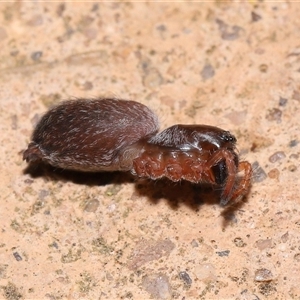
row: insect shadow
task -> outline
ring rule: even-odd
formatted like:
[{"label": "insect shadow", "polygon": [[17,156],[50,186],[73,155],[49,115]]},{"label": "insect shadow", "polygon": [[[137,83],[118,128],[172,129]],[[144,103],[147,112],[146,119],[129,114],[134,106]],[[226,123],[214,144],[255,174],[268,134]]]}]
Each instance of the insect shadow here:
[{"label": "insect shadow", "polygon": [[[168,205],[174,210],[177,210],[181,205],[185,205],[195,212],[199,212],[204,205],[220,205],[220,196],[222,192],[221,188],[217,189],[216,187],[209,184],[196,184],[186,181],[182,181],[175,183],[167,179],[163,179],[156,181],[146,180],[137,181],[135,187],[138,195],[145,196],[148,198],[151,203],[156,204],[161,201],[167,201]],[[220,209],[220,215],[223,219],[222,226],[226,227],[231,223],[236,223],[237,219],[235,213],[236,211],[240,210],[247,200],[247,196],[241,201],[235,202],[231,204],[229,203],[221,208]]]},{"label": "insect shadow", "polygon": [[[29,164],[24,170],[23,174],[28,174],[33,178],[37,178],[42,177],[48,180],[67,182],[72,182],[76,184],[90,186],[105,186],[111,184],[120,185],[128,183],[134,184],[136,194],[142,197],[146,197],[151,204],[156,204],[162,201],[166,201],[169,206],[172,210],[177,210],[181,205],[185,205],[195,212],[199,212],[203,205],[214,205],[219,204],[220,195],[222,191],[220,188],[218,190],[209,184],[195,184],[187,181],[173,182],[165,178],[158,180],[140,179],[127,172],[83,172],[60,169],[44,163],[43,162]],[[221,214],[224,219],[224,226],[235,220],[234,215],[235,210],[239,209],[245,202],[241,201],[234,205],[226,205]]]}]

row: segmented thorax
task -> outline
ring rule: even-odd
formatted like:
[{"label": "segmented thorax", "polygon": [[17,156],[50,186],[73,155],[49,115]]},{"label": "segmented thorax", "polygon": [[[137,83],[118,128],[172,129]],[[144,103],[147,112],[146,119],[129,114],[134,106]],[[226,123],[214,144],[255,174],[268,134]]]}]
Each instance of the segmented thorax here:
[{"label": "segmented thorax", "polygon": [[228,132],[215,127],[203,125],[175,125],[163,131],[157,135],[144,142],[144,146],[139,157],[135,158],[133,162],[133,173],[143,177],[149,177],[152,179],[157,179],[165,176],[173,181],[186,180],[194,182],[199,182],[203,181],[210,182],[214,182],[213,173],[206,171],[206,164],[214,152],[224,148],[233,152],[235,147],[235,137]]}]

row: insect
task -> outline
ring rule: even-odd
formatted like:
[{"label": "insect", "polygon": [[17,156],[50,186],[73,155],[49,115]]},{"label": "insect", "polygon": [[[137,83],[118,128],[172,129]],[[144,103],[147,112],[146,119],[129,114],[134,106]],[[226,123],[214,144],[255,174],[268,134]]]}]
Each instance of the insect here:
[{"label": "insect", "polygon": [[[220,203],[224,205],[247,194],[251,184],[252,167],[248,161],[240,161],[236,149],[236,138],[229,132],[216,127],[205,125],[174,125],[158,133],[159,127],[158,116],[146,106],[135,101],[115,99],[96,99],[92,100],[78,99],[64,102],[48,111],[40,120],[33,133],[32,140],[23,154],[23,159],[30,163],[38,161],[42,161],[59,168],[91,172],[106,171],[129,171],[136,176],[149,178],[154,180],[165,177],[175,182],[185,180],[195,183],[209,183],[222,189]],[[243,176],[239,176],[238,172],[244,172]]]}]

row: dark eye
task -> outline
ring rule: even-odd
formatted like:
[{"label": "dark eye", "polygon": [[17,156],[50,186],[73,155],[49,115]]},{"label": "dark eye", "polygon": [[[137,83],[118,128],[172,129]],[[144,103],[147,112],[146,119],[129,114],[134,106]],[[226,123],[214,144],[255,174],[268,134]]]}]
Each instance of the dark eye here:
[{"label": "dark eye", "polygon": [[222,139],[223,140],[227,142],[230,142],[235,143],[236,141],[235,135],[234,137],[229,131],[225,131],[222,135],[221,137]]}]

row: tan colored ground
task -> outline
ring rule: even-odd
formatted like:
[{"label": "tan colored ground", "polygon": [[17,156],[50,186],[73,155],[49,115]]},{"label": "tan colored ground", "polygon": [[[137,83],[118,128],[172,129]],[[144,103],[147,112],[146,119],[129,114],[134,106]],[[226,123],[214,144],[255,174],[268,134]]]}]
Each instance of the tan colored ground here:
[{"label": "tan colored ground", "polygon": [[[0,114],[1,118],[0,275],[0,298],[7,299],[281,299],[300,299],[300,178],[299,158],[300,152],[299,119],[300,109],[300,4],[291,1],[266,3],[261,1],[184,3],[75,3],[37,3],[36,2],[0,3]],[[21,152],[28,144],[34,125],[47,108],[65,98],[113,96],[141,101],[155,110],[160,117],[162,128],[178,123],[204,123],[220,126],[237,135],[241,157],[254,164],[255,171],[252,189],[247,201],[233,210],[225,211],[207,190],[184,184],[176,186],[169,182],[136,182],[125,174],[82,175],[41,168],[26,171]]]}]

